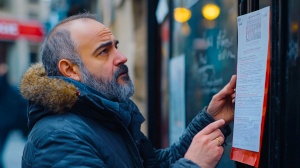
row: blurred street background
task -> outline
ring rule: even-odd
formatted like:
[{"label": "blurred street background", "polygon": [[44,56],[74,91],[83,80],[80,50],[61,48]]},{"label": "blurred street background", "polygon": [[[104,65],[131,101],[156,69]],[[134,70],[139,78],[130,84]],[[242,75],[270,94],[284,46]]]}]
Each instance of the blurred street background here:
[{"label": "blurred street background", "polygon": [[25,143],[25,139],[21,136],[23,136],[21,132],[19,131],[11,131],[7,139],[7,143],[3,151],[4,155],[3,156],[4,167],[7,168],[17,168],[21,167],[21,159],[23,150]]},{"label": "blurred street background", "polygon": [[[129,72],[132,79],[135,83],[136,93],[133,98],[147,119],[146,108],[146,55],[146,43],[147,36],[146,27],[147,23],[146,18],[146,0],[46,0],[0,0],[0,168],[17,168],[21,167],[21,158],[24,145],[28,134],[26,101],[20,95],[18,88],[22,75],[31,64],[41,61],[39,50],[44,39],[53,26],[63,19],[69,16],[80,13],[89,12],[97,15],[100,21],[112,30],[116,38],[120,41],[119,50],[125,54],[128,58],[127,64],[129,68]],[[147,135],[147,122],[145,122],[142,129]]]}]

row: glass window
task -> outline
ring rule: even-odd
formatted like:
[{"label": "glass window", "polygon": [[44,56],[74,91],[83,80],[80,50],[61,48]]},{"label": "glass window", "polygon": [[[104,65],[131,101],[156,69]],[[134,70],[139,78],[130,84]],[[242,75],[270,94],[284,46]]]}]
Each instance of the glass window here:
[{"label": "glass window", "polygon": [[[187,22],[181,23],[174,21],[173,30],[173,58],[184,54],[185,60],[185,92],[186,126],[191,121],[194,116],[206,106],[208,105],[212,97],[216,93],[227,84],[233,74],[236,74],[237,40],[237,23],[236,23],[238,11],[237,0],[217,0],[195,1],[182,1],[178,0],[174,2],[174,7],[185,7],[191,10],[191,17]],[[226,142],[224,154],[218,166],[219,167],[235,167],[234,162],[229,159],[230,157],[232,137],[229,136]]]}]

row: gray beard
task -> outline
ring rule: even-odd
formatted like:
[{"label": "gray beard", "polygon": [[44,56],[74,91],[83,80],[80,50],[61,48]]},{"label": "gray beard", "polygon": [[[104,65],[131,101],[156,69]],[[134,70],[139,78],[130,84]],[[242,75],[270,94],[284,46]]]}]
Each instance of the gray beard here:
[{"label": "gray beard", "polygon": [[82,80],[81,82],[90,87],[94,89],[102,94],[108,99],[114,101],[120,102],[124,102],[134,94],[134,86],[128,74],[127,75],[122,77],[122,79],[126,82],[123,85],[118,83],[117,79],[121,73],[128,72],[128,70],[128,69],[126,65],[122,64],[123,65],[120,65],[118,70],[113,74],[112,79],[102,77],[98,77],[90,73],[85,66],[81,66]]}]

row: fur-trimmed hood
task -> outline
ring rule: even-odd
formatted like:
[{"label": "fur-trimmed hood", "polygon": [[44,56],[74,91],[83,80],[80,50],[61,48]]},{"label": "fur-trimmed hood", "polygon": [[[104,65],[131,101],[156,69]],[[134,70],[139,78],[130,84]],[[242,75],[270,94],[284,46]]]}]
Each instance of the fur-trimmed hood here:
[{"label": "fur-trimmed hood", "polygon": [[100,119],[101,115],[106,117],[110,116],[117,117],[124,125],[128,126],[130,122],[134,122],[140,125],[144,120],[144,119],[136,105],[129,99],[126,102],[118,103],[105,98],[102,94],[78,81],[68,78],[55,76],[51,77],[47,76],[43,65],[39,63],[31,66],[24,74],[20,84],[20,89],[22,96],[29,100],[28,114],[29,122],[29,127],[32,128],[35,123],[42,118],[49,115],[63,113],[67,112],[83,114],[91,117]]},{"label": "fur-trimmed hood", "polygon": [[46,74],[45,69],[42,64],[38,63],[31,66],[23,76],[20,85],[20,91],[23,96],[30,101],[40,104],[43,106],[47,107],[52,111],[56,113],[60,113],[67,109],[69,109],[74,105],[78,98],[77,96],[78,94],[77,88],[73,85],[64,81],[65,80],[54,78],[49,78]]}]

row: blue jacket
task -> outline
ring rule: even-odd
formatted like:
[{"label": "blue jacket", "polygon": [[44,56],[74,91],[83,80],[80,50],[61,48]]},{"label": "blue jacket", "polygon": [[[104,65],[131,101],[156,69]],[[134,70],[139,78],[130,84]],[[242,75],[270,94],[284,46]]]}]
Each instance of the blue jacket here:
[{"label": "blue jacket", "polygon": [[200,130],[214,120],[204,111],[199,113],[188,126],[178,142],[165,149],[154,149],[147,137],[140,131],[140,127],[144,119],[137,107],[131,100],[123,103],[113,102],[107,99],[100,93],[79,82],[67,78],[57,77],[50,78],[45,75],[45,70],[40,64],[36,64],[29,69],[24,75],[20,87],[22,95],[30,100],[29,107],[29,126],[31,131],[24,149],[22,160],[22,167],[110,167],[118,167],[122,168],[131,167],[198,167],[195,163],[183,158],[194,136]]}]

